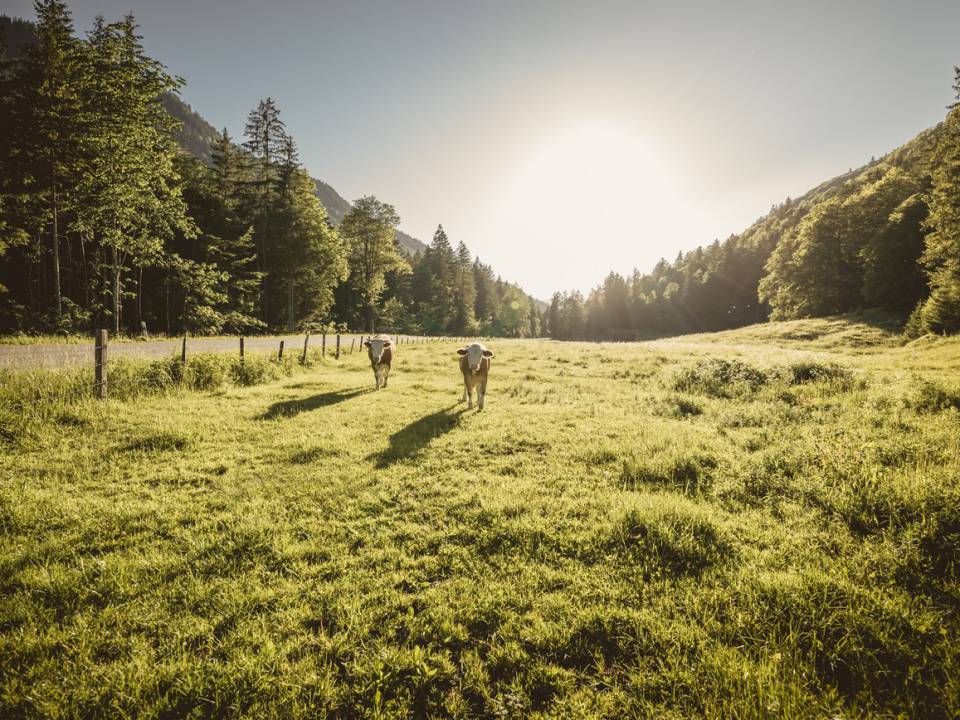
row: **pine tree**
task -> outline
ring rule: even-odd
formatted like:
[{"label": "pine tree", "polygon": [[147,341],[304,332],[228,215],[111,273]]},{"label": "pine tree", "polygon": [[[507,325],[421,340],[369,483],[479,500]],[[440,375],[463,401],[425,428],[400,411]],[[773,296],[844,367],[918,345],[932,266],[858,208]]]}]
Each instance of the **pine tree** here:
[{"label": "pine tree", "polygon": [[83,155],[84,116],[83,97],[83,82],[89,74],[86,70],[87,57],[83,44],[74,38],[72,20],[66,4],[57,0],[36,0],[34,7],[36,14],[36,43],[26,46],[23,58],[15,70],[6,104],[9,110],[9,143],[4,154],[8,171],[4,173],[6,180],[19,179],[5,190],[20,198],[17,216],[20,231],[35,237],[47,234],[51,259],[54,323],[57,328],[63,327],[63,306],[60,256],[67,213],[76,200],[76,186],[79,181],[78,165]]},{"label": "pine tree", "polygon": [[564,339],[568,336],[563,323],[561,311],[561,305],[563,301],[563,295],[559,292],[555,292],[552,297],[550,305],[547,313],[547,329],[550,336],[554,339]]},{"label": "pine tree", "polygon": [[211,166],[214,172],[216,181],[216,190],[220,199],[227,205],[234,209],[238,207],[241,199],[240,188],[245,180],[243,173],[243,162],[239,150],[231,138],[227,129],[223,128],[214,141],[211,147]]},{"label": "pine tree", "polygon": [[456,309],[455,304],[457,264],[454,252],[442,225],[438,225],[431,243],[425,252],[424,261],[430,273],[429,285],[430,289],[427,318],[431,331],[441,333],[455,333]]},{"label": "pine tree", "polygon": [[248,162],[246,187],[244,201],[244,216],[254,224],[257,253],[257,269],[264,274],[264,288],[261,294],[261,318],[266,322],[270,322],[269,286],[276,280],[273,266],[272,249],[276,233],[275,224],[281,192],[281,185],[285,175],[283,162],[290,149],[291,141],[275,101],[269,97],[260,101],[257,107],[249,113],[244,132],[246,140],[243,144]]},{"label": "pine tree", "polygon": [[476,329],[475,307],[477,294],[473,271],[473,261],[469,250],[462,240],[458,245],[456,252],[455,265],[455,312],[453,333],[463,335],[472,335]]},{"label": "pine tree", "polygon": [[491,326],[496,320],[498,298],[492,270],[489,266],[482,263],[479,258],[476,258],[473,265],[474,283],[476,291],[475,316],[482,329]]}]

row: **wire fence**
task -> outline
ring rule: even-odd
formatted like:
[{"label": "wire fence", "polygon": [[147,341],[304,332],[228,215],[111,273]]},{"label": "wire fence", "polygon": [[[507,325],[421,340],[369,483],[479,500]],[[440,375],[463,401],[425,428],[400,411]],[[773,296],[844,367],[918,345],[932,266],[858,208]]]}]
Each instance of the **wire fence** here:
[{"label": "wire fence", "polygon": [[[256,384],[274,373],[271,364],[289,374],[295,365],[305,366],[328,360],[337,360],[364,352],[364,342],[372,336],[367,334],[319,333],[314,335],[307,333],[301,336],[288,336],[272,338],[249,338],[241,336],[231,339],[217,338],[212,344],[208,339],[183,337],[176,341],[163,341],[160,358],[144,368],[144,382],[162,385],[170,383],[185,384],[201,389],[216,386],[228,375],[238,385]],[[111,362],[117,349],[121,359],[147,359],[156,357],[155,348],[144,348],[143,344],[121,343],[111,344],[108,331],[101,329],[96,332],[93,350],[93,390],[95,398],[104,399],[110,396],[111,378],[114,374]],[[399,334],[390,336],[398,349],[405,346],[444,342],[465,343],[474,338],[459,336],[432,336]],[[71,344],[70,349],[84,346]]]}]

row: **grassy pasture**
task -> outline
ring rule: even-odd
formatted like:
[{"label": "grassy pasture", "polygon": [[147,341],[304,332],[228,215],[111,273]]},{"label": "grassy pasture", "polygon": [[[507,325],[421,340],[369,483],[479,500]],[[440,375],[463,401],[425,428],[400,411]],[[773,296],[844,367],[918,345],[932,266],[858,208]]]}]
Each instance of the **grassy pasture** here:
[{"label": "grassy pasture", "polygon": [[249,388],[229,382],[229,368],[195,390],[161,382],[149,393],[96,403],[65,380],[45,377],[51,392],[31,395],[13,375],[4,376],[0,404],[9,421],[0,435],[0,717],[482,717],[951,718],[960,710],[960,342],[928,338],[903,347],[880,331],[811,322],[641,344],[565,344],[546,341],[490,341],[495,354],[485,411],[466,412],[452,344],[400,346],[389,389],[372,393],[373,375],[361,354],[261,377]]}]

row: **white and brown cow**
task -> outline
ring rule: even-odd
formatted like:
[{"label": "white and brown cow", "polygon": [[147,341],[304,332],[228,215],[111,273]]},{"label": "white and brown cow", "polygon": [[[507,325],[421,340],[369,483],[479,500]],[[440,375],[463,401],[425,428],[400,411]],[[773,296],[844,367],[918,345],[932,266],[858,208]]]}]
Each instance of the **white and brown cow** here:
[{"label": "white and brown cow", "polygon": [[461,401],[468,400],[468,409],[473,408],[473,390],[477,389],[477,397],[478,411],[483,409],[489,370],[494,353],[480,343],[472,343],[466,347],[457,350],[459,357],[459,366],[463,375],[464,385],[464,394]]},{"label": "white and brown cow", "polygon": [[394,351],[394,345],[389,335],[379,334],[368,338],[363,344],[368,348],[368,354],[375,377],[376,389],[386,388]]}]

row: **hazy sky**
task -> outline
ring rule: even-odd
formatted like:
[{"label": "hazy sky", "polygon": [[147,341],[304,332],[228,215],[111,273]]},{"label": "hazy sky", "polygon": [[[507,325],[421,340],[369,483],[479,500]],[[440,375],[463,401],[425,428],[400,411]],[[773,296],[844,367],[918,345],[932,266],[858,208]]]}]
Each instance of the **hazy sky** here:
[{"label": "hazy sky", "polygon": [[[461,239],[499,272],[545,300],[553,290],[596,286],[609,270],[649,269],[659,259],[741,230],[775,203],[894,148],[945,116],[954,65],[960,63],[960,0],[872,2],[597,2],[344,2],[124,0],[72,0],[77,28],[86,32],[97,13],[112,19],[131,11],[138,17],[148,52],[188,81],[182,97],[212,123],[240,136],[246,113],[268,94],[276,99],[310,172],[330,183],[350,201],[370,192],[398,208],[404,230],[428,243],[439,222],[455,244]],[[0,12],[31,18],[31,1],[0,0]]]}]

